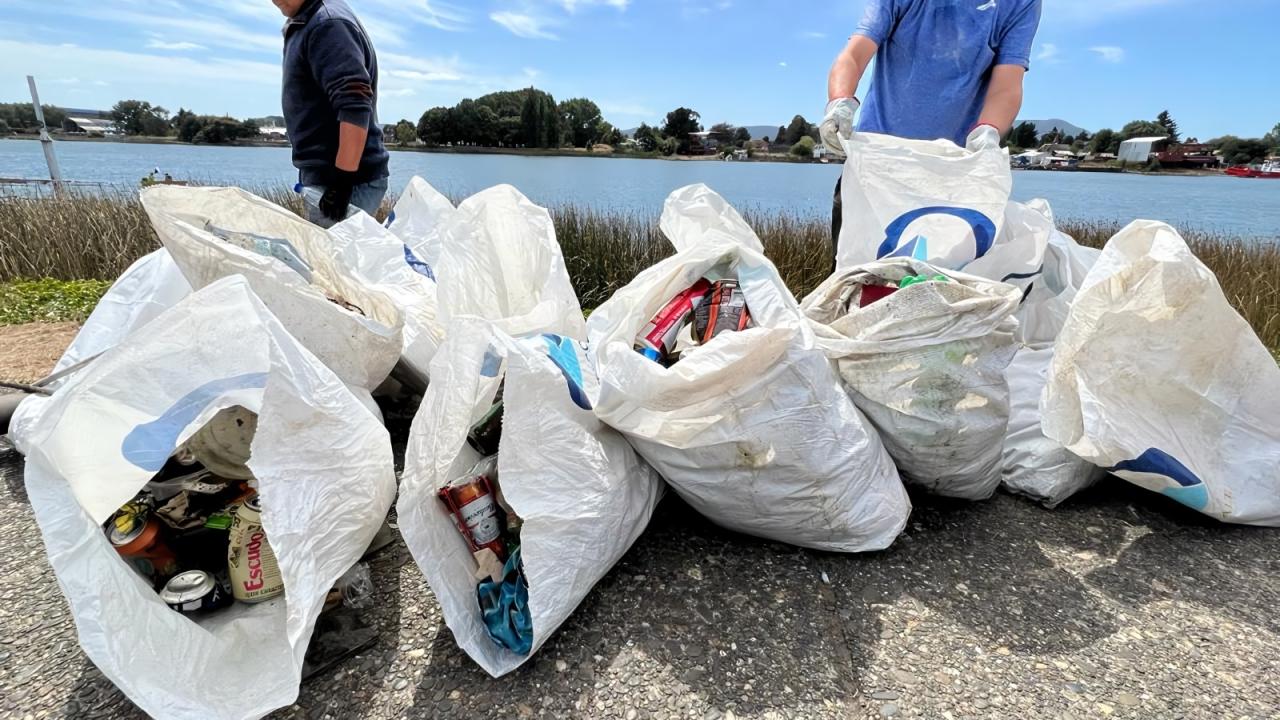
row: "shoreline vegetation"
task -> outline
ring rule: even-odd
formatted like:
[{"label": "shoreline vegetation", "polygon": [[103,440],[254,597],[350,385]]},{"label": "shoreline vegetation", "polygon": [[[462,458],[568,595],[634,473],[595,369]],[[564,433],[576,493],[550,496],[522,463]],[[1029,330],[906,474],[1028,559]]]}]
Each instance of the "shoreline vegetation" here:
[{"label": "shoreline vegetation", "polygon": [[[607,159],[657,160],[676,162],[694,162],[723,161],[719,155],[664,155],[658,151],[648,152],[616,149],[611,146],[598,146],[606,149],[564,147],[560,148],[524,148],[510,147],[401,145],[389,142],[387,149],[394,152],[464,155],[502,155],[532,157],[561,157]],[[136,144],[180,146],[290,148],[289,143],[281,141],[242,140],[214,145],[186,142],[173,137],[151,136],[115,136],[111,137],[89,136],[54,135],[54,142]],[[1208,170],[1184,168],[1164,168],[1157,170],[1118,167],[1103,163],[1083,163],[1076,168],[1068,170],[1049,170],[1038,168],[1013,168],[1017,172],[1069,172],[1125,174],[1151,176],[1196,177],[1225,176],[1225,170]],[[757,153],[734,162],[758,163],[762,162],[804,164],[836,164],[838,160],[803,157],[781,152]],[[38,136],[14,135],[4,139],[38,141]]]},{"label": "shoreline vegetation", "polygon": [[[136,194],[124,193],[0,198],[0,324],[32,321],[82,320],[108,285],[134,261],[160,245]],[[571,205],[549,207],[571,277],[584,309],[596,308],[641,271],[674,252],[658,228],[658,217],[649,214],[602,211]],[[1280,356],[1280,235],[1272,239],[1235,237],[1192,230],[1182,234],[1198,257],[1215,273],[1230,302],[1252,326],[1264,343]],[[797,298],[806,295],[828,276],[830,268],[829,219],[785,212],[765,213],[746,211],[743,216],[758,233],[768,254]],[[1086,246],[1101,247],[1122,227],[1119,223],[1059,220],[1059,228]],[[284,188],[249,188],[252,192],[300,213],[301,199]]]}]

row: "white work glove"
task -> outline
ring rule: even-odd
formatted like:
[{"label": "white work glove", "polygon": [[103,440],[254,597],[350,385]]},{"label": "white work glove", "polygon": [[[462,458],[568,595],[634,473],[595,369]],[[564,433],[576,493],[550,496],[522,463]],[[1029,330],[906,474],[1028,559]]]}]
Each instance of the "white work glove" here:
[{"label": "white work glove", "polygon": [[841,156],[845,155],[845,150],[843,142],[852,139],[854,131],[853,126],[854,117],[860,106],[859,101],[853,97],[832,99],[827,105],[824,118],[820,127],[820,135],[824,144],[828,150]]},{"label": "white work glove", "polygon": [[971,152],[981,152],[994,149],[999,151],[1001,143],[1001,137],[999,132],[994,126],[987,124],[980,124],[974,128],[968,136],[966,143],[966,149]]}]

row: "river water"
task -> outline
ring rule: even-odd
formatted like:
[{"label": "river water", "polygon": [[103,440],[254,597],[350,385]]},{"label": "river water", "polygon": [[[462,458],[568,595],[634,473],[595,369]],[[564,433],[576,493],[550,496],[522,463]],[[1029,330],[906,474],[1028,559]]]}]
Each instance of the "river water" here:
[{"label": "river water", "polygon": [[[739,208],[769,211],[784,210],[807,216],[829,213],[832,189],[840,168],[835,165],[766,163],[684,162],[623,159],[391,152],[391,189],[400,190],[412,175],[421,175],[444,193],[460,198],[501,182],[514,185],[540,205],[575,204],[656,216],[670,191],[690,183],[705,182]],[[1059,218],[1125,222],[1139,218],[1162,220],[1181,228],[1204,230],[1239,236],[1280,237],[1280,182],[1230,178],[1015,171],[1014,199],[1046,198]],[[289,186],[296,180],[287,148],[223,147],[95,142],[58,142],[56,148],[64,178],[135,187],[141,177],[157,167],[179,179],[254,187]],[[47,171],[39,143],[26,140],[0,140],[0,178],[45,178]]]}]

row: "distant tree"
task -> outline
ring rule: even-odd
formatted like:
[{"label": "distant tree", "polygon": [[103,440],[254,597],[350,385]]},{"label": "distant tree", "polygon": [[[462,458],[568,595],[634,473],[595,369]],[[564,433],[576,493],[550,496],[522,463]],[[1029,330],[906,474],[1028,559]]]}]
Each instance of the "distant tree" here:
[{"label": "distant tree", "polygon": [[1076,142],[1084,143],[1086,144],[1090,142],[1093,136],[1086,130],[1082,130],[1075,138]]},{"label": "distant tree", "polygon": [[521,113],[521,120],[525,146],[535,148],[554,148],[560,146],[563,134],[561,117],[554,99],[550,94],[529,87]]},{"label": "distant tree", "polygon": [[657,148],[660,153],[665,156],[670,156],[676,154],[679,150],[681,145],[680,141],[672,137],[662,137]]},{"label": "distant tree", "polygon": [[776,136],[773,141],[776,144],[785,144],[786,139],[787,135],[787,130],[785,126],[779,126],[778,132]]},{"label": "distant tree", "polygon": [[620,129],[605,121],[601,121],[599,128],[599,135],[597,142],[616,147],[621,145],[625,142],[626,138]]},{"label": "distant tree", "polygon": [[644,152],[653,152],[657,150],[662,139],[661,134],[654,128],[644,123],[642,123],[634,134],[634,138]]},{"label": "distant tree", "polygon": [[802,115],[796,115],[786,129],[784,139],[784,143],[788,145],[795,145],[802,137],[809,136],[814,128]]},{"label": "distant tree", "polygon": [[1156,122],[1161,125],[1165,132],[1172,142],[1180,142],[1180,134],[1177,122],[1171,116],[1168,110],[1163,110],[1157,117]]},{"label": "distant tree", "polygon": [[1119,137],[1111,128],[1105,128],[1098,131],[1091,139],[1088,147],[1091,153],[1116,153],[1118,150],[1118,145],[1120,141]]},{"label": "distant tree", "polygon": [[224,144],[258,135],[259,129],[256,123],[245,123],[230,117],[200,116],[193,119],[201,126],[192,139],[195,144]]},{"label": "distant tree", "polygon": [[733,144],[736,132],[736,128],[732,125],[728,123],[719,123],[709,128],[710,137],[716,141],[720,146],[728,146]]},{"label": "distant tree", "polygon": [[584,148],[589,146],[600,138],[604,120],[599,107],[591,100],[584,98],[573,98],[560,103],[558,108],[568,142],[575,147]]},{"label": "distant tree", "polygon": [[812,138],[808,135],[804,135],[790,148],[790,152],[793,156],[807,158],[812,158],[816,144]]},{"label": "distant tree", "polygon": [[1168,129],[1163,125],[1155,121],[1145,120],[1135,120],[1125,125],[1119,132],[1120,140],[1122,141],[1139,137],[1168,137]]},{"label": "distant tree", "polygon": [[1280,123],[1275,124],[1277,125],[1263,138],[1280,152]]},{"label": "distant tree", "polygon": [[435,146],[444,145],[452,141],[455,134],[453,127],[453,114],[452,109],[444,107],[436,107],[428,110],[422,115],[416,129],[418,138],[428,146]]},{"label": "distant tree", "polygon": [[681,154],[689,153],[690,134],[701,132],[700,114],[688,108],[680,107],[667,114],[662,132],[665,137],[676,141],[678,145],[677,152]]},{"label": "distant tree", "polygon": [[152,106],[149,102],[134,100],[123,100],[116,103],[111,110],[111,116],[117,128],[127,135],[135,136],[144,135],[154,136],[167,134],[169,128],[168,111],[158,106]]},{"label": "distant tree", "polygon": [[411,144],[417,140],[417,130],[415,125],[407,119],[402,119],[396,124],[394,132],[394,138],[396,143],[401,146],[406,146]]},{"label": "distant tree", "polygon": [[10,135],[12,131],[6,120],[0,117],[0,136],[5,136]]},{"label": "distant tree", "polygon": [[734,135],[734,144],[740,148],[744,147],[751,142],[750,132],[744,127],[738,127]]},{"label": "distant tree", "polygon": [[[37,123],[34,110],[30,103],[0,103],[0,120],[4,121],[11,130],[24,130],[36,127]],[[41,105],[47,127],[54,129],[62,127],[67,117],[66,111],[59,107],[51,105]]]},{"label": "distant tree", "polygon": [[1230,165],[1242,165],[1256,163],[1266,159],[1272,150],[1270,143],[1262,139],[1247,139],[1229,135],[1209,141],[1209,145],[1220,151],[1224,162]]},{"label": "distant tree", "polygon": [[773,140],[767,135],[763,135],[759,140],[761,142],[766,144],[772,144]]},{"label": "distant tree", "polygon": [[1015,127],[1010,136],[1009,143],[1023,149],[1033,148],[1037,146],[1037,135],[1035,123],[1024,121]]}]

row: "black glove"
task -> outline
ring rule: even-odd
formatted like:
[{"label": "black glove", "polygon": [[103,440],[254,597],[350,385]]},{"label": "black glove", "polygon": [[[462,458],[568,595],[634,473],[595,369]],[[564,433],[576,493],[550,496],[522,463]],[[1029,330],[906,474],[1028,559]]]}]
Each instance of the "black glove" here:
[{"label": "black glove", "polygon": [[339,222],[347,218],[353,189],[356,183],[354,178],[357,173],[335,170],[318,205],[320,211],[327,218],[335,222]]}]

